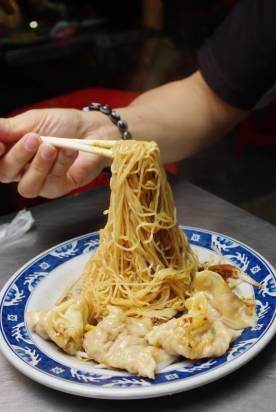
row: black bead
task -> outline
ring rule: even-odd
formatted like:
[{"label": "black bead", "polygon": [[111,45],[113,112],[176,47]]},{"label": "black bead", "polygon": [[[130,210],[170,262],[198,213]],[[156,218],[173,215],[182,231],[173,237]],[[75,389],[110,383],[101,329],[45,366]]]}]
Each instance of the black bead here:
[{"label": "black bead", "polygon": [[132,138],[131,133],[127,130],[128,131],[123,132],[122,137],[123,140],[128,140]]},{"label": "black bead", "polygon": [[114,110],[112,110],[111,106],[107,104],[102,104],[97,102],[93,102],[87,106],[83,107],[83,111],[87,112],[89,111],[98,110],[102,113],[108,116],[111,121],[117,126],[121,134],[123,140],[133,139],[132,138],[132,136],[128,129],[128,125],[126,121],[122,120],[120,114],[118,113]]},{"label": "black bead", "polygon": [[121,132],[125,132],[128,128],[128,127],[127,123],[123,120],[119,120],[117,123],[117,127],[119,128]]},{"label": "black bead", "polygon": [[101,112],[105,114],[108,115],[110,114],[112,110],[110,106],[107,104],[102,105],[99,109],[100,111]]},{"label": "black bead", "polygon": [[117,124],[117,123],[120,119],[120,114],[115,111],[111,111],[110,116],[113,123]]},{"label": "black bead", "polygon": [[91,111],[92,110],[98,110],[100,109],[102,105],[101,103],[93,102],[89,105]]}]

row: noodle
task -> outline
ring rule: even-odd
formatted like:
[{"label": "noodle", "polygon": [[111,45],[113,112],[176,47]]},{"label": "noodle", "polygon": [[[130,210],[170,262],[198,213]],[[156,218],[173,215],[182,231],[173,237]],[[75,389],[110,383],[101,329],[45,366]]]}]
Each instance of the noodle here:
[{"label": "noodle", "polygon": [[110,205],[107,223],[104,229],[100,231],[100,243],[99,247],[88,263],[82,275],[82,296],[91,307],[91,319],[99,320],[108,314],[108,305],[116,306],[125,310],[128,316],[152,316],[164,318],[171,318],[179,311],[183,311],[185,301],[193,275],[197,269],[198,263],[184,235],[177,225],[176,220],[176,211],[171,190],[167,181],[165,173],[160,163],[158,146],[153,142],[121,141],[113,147],[114,159],[112,166],[111,193]]},{"label": "noodle", "polygon": [[242,333],[243,328],[256,325],[256,313],[253,301],[240,297],[232,290],[233,281],[240,277],[239,270],[230,264],[218,265],[205,264],[206,269],[201,272],[198,260],[176,222],[176,211],[171,190],[160,162],[158,146],[153,142],[121,141],[113,146],[114,160],[112,164],[111,195],[106,226],[101,230],[99,247],[89,260],[80,278],[50,310],[27,313],[27,321],[30,328],[45,339],[50,339],[67,353],[74,355],[85,352],[88,358],[113,368],[118,368],[150,378],[163,366],[171,363],[180,355],[191,360],[223,355],[229,347],[230,343]]}]

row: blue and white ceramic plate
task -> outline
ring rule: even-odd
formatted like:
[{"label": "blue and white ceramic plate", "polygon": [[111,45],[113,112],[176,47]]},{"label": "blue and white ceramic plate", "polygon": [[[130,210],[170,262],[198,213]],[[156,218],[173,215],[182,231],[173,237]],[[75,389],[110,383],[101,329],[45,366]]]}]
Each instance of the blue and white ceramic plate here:
[{"label": "blue and white ceramic plate", "polygon": [[131,375],[125,372],[107,369],[93,363],[83,363],[74,358],[59,351],[55,345],[30,332],[26,326],[25,315],[26,311],[46,309],[51,306],[74,279],[78,276],[89,257],[98,246],[99,240],[97,232],[70,240],[43,253],[29,262],[14,275],[5,286],[0,294],[1,322],[0,342],[3,353],[12,364],[22,372],[34,380],[52,388],[77,395],[90,397],[120,399],[143,398],[161,396],[191,389],[203,385],[220,378],[240,367],[252,358],[269,342],[276,330],[275,312],[276,298],[276,273],[266,260],[249,247],[229,237],[209,231],[190,227],[183,228],[190,242],[202,261],[209,258],[215,251],[219,251],[227,261],[231,262],[264,286],[260,289],[246,284],[240,286],[242,294],[248,296],[255,295],[258,318],[258,324],[253,328],[246,329],[232,345],[225,355],[214,359],[207,359],[195,362],[183,360],[173,364],[158,373],[154,380]]}]

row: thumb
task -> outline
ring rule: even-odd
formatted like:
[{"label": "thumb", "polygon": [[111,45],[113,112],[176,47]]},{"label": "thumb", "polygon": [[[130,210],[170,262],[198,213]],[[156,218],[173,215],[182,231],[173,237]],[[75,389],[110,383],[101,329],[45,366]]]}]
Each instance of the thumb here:
[{"label": "thumb", "polygon": [[1,142],[10,142],[13,140],[12,137],[13,133],[12,130],[12,126],[9,118],[0,118],[0,138]]},{"label": "thumb", "polygon": [[33,131],[34,127],[35,127],[36,121],[35,117],[32,115],[32,111],[28,111],[13,117],[7,118],[0,118],[0,141],[3,143],[14,143],[16,142],[27,133]]}]

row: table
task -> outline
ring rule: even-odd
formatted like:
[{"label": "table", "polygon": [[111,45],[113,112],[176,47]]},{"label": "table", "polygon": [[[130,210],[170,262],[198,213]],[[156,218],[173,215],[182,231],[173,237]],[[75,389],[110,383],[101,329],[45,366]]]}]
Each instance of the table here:
[{"label": "table", "polygon": [[[0,354],[0,410],[4,412],[79,411],[105,412],[140,411],[146,412],[151,411],[203,411],[222,412],[245,411],[271,412],[276,410],[276,338],[254,359],[237,371],[220,380],[198,389],[164,398],[128,401],[116,401],[82,398],[55,391],[32,381],[20,373]],[[33,208],[32,212],[37,225],[12,248],[7,247],[3,250],[0,245],[0,288],[15,270],[37,254],[60,242],[98,229],[103,226],[105,220],[101,213],[108,205],[109,191],[106,187],[75,197],[55,201]],[[254,248],[266,258],[272,265],[276,266],[276,228],[269,224],[226,202],[179,178],[173,181],[172,185],[178,210],[178,219],[179,223],[217,231],[235,238]],[[11,220],[11,214],[0,218],[0,224]]]}]

